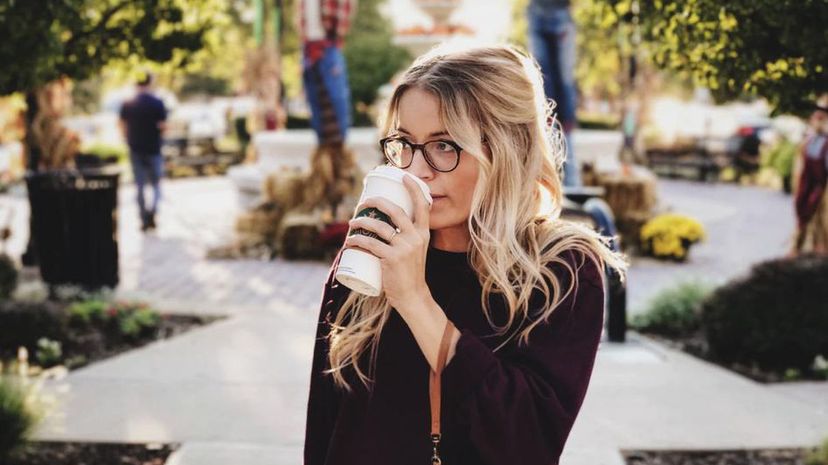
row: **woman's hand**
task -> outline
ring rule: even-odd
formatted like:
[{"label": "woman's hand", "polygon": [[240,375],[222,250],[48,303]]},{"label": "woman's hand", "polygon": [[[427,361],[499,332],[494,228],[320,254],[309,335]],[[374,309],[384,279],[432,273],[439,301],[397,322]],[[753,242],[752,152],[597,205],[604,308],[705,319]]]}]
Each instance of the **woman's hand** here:
[{"label": "woman's hand", "polygon": [[377,219],[365,216],[352,219],[349,223],[351,230],[362,229],[375,233],[380,239],[350,232],[344,244],[347,249],[353,247],[366,250],[380,259],[381,265],[383,291],[391,306],[402,312],[431,295],[425,280],[425,261],[430,238],[429,223],[429,205],[417,183],[406,175],[402,180],[411,197],[414,205],[414,222],[410,220],[403,209],[386,199],[379,197],[369,197],[356,208],[358,212],[369,207],[377,208],[387,215],[399,231],[395,233],[395,227]]}]

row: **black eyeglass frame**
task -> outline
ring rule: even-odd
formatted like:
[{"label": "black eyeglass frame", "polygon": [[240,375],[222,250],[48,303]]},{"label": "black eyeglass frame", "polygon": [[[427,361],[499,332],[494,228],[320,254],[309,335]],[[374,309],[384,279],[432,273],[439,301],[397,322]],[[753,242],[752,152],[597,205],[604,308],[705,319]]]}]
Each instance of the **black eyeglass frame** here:
[{"label": "black eyeglass frame", "polygon": [[[381,150],[385,158],[395,166],[402,169],[408,168],[413,162],[415,152],[419,149],[428,165],[439,172],[450,172],[454,170],[459,166],[460,156],[463,149],[456,142],[448,140],[440,139],[431,140],[421,144],[415,144],[400,135],[393,135],[381,139],[379,142]],[[426,145],[435,142],[441,142],[449,145],[456,150],[457,154],[455,164],[451,169],[445,170],[437,168],[425,148]],[[398,166],[388,155],[386,148],[386,144],[392,140],[397,140],[409,145],[412,151],[412,157],[410,162],[405,166]]]}]

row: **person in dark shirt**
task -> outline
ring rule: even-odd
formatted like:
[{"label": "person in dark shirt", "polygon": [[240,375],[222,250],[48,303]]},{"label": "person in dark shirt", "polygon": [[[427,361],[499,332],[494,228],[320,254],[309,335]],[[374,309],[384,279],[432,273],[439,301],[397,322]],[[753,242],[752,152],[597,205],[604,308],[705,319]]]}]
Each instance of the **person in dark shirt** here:
[{"label": "person in dark shirt", "polygon": [[794,195],[794,202],[797,224],[793,250],[793,255],[811,253],[828,255],[828,93],[817,101],[810,119],[810,130],[800,148],[800,167],[797,185]]},{"label": "person in dark shirt", "polygon": [[742,127],[738,132],[739,137],[741,137],[736,158],[734,162],[734,167],[736,171],[735,182],[740,182],[743,177],[752,177],[759,171],[760,165],[760,148],[761,142],[756,128],[750,127]]},{"label": "person in dark shirt", "polygon": [[[150,92],[153,81],[153,76],[147,72],[137,83],[137,92],[135,97],[122,105],[120,112],[120,121],[127,140],[137,193],[137,199],[143,231],[156,228],[155,219],[161,197],[160,180],[163,174],[163,158],[161,152],[162,134],[167,116],[167,111],[162,101]],[[153,195],[151,206],[147,207],[144,195],[144,186],[148,182],[152,185]]]},{"label": "person in dark shirt", "polygon": [[[382,132],[386,161],[427,183],[434,201],[431,208],[408,175],[403,180],[415,204],[413,221],[397,206],[381,198],[366,198],[355,211],[374,206],[389,216],[393,225],[365,216],[350,221],[351,230],[365,228],[379,236],[349,235],[342,249],[359,247],[381,258],[384,289],[377,298],[356,293],[334,280],[339,253],[324,285],[313,355],[304,444],[304,465],[423,465],[443,461],[451,465],[547,465],[557,463],[585,396],[603,327],[605,267],[623,271],[627,264],[595,231],[560,218],[562,200],[561,171],[564,155],[555,145],[538,67],[528,56],[509,46],[464,49],[437,48],[414,61],[391,97]],[[433,415],[434,392],[441,394]]]}]

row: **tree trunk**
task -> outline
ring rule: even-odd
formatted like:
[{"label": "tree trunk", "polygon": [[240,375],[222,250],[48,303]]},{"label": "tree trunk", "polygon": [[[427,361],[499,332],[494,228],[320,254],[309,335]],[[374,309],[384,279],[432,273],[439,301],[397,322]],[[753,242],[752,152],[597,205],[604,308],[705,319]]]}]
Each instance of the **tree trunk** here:
[{"label": "tree trunk", "polygon": [[25,126],[24,149],[27,171],[37,171],[41,157],[39,144],[36,142],[33,129],[33,124],[39,110],[39,108],[36,90],[27,91],[25,99],[27,107],[25,115]]},{"label": "tree trunk", "polygon": [[[23,141],[24,149],[24,156],[27,175],[38,170],[40,155],[40,150],[39,145],[35,142],[33,132],[33,122],[39,110],[37,102],[36,91],[31,90],[26,93],[25,99],[27,106],[25,117],[25,133]],[[29,234],[26,249],[21,258],[21,261],[24,266],[36,266],[38,262],[37,252],[34,243],[33,235],[34,223],[33,215],[30,214],[29,221]]]}]

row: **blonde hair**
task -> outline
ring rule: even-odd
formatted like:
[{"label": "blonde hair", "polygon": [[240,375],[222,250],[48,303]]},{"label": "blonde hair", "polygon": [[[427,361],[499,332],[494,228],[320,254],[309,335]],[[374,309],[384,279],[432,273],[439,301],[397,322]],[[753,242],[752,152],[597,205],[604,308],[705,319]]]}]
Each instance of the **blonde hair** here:
[{"label": "blonde hair", "polygon": [[[498,336],[513,331],[495,350],[499,349],[518,334],[520,343],[528,344],[530,331],[549,317],[559,303],[577,289],[577,271],[562,258],[563,251],[579,251],[603,270],[606,265],[622,274],[627,265],[623,256],[611,251],[605,238],[583,225],[560,219],[563,196],[560,175],[564,154],[559,130],[551,125],[552,109],[544,95],[540,71],[532,59],[511,46],[487,46],[457,50],[435,49],[417,59],[405,73],[390,100],[381,128],[385,135],[396,128],[399,100],[408,89],[416,88],[432,93],[440,102],[440,115],[447,132],[470,155],[477,159],[480,169],[467,222],[471,238],[469,261],[482,285],[481,301],[487,320]],[[370,387],[381,332],[390,315],[391,308],[383,294],[373,298],[351,291],[331,323],[328,359],[336,384],[350,391],[351,387],[343,375],[349,366],[364,385]],[[501,294],[508,310],[508,320],[502,327],[494,324],[488,303],[490,294]],[[530,321],[529,299],[536,288],[545,296],[545,310]],[[558,263],[572,274],[566,290],[548,265]],[[359,362],[369,349],[371,354],[367,375]]]}]

